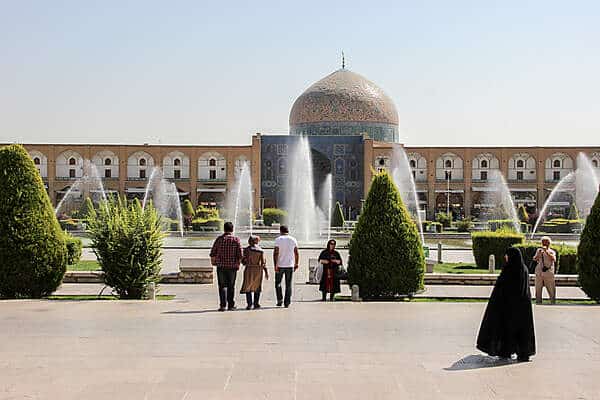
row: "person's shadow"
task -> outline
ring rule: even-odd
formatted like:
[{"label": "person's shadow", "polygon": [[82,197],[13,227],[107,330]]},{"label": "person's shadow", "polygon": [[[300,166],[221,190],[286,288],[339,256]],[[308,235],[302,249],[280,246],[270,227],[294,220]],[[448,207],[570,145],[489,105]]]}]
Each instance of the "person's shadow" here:
[{"label": "person's shadow", "polygon": [[516,359],[507,359],[495,357],[484,355],[478,354],[480,355],[468,355],[453,363],[450,367],[444,368],[444,370],[449,371],[457,371],[497,367],[509,365],[518,363]]}]

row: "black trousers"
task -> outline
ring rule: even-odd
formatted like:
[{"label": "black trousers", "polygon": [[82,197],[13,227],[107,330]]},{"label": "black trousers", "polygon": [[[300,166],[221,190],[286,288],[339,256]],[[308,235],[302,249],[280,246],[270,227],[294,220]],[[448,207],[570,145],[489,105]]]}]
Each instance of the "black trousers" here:
[{"label": "black trousers", "polygon": [[229,269],[217,267],[217,277],[219,293],[220,307],[223,308],[227,307],[230,308],[234,307],[235,303],[234,299],[235,293],[235,282],[236,278],[237,270],[233,269]]},{"label": "black trousers", "polygon": [[[260,290],[255,292],[250,292],[246,293],[246,298],[248,307],[249,306],[254,305],[255,307],[260,305],[259,302],[261,291],[260,293]],[[253,294],[254,293],[254,301],[253,298]]]},{"label": "black trousers", "polygon": [[[292,285],[293,268],[280,268],[278,272],[276,272],[275,277],[275,287],[276,291],[277,301],[279,303],[283,301],[285,305],[289,305],[291,303]],[[282,280],[285,275],[285,299],[282,292]]]}]

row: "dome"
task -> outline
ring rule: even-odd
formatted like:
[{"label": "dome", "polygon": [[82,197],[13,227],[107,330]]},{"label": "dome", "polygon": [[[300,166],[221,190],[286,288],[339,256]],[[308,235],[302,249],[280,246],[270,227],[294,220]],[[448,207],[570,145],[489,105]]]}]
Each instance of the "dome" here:
[{"label": "dome", "polygon": [[398,115],[393,101],[385,94],[383,90],[370,81],[358,74],[345,69],[341,69],[332,73],[308,88],[294,103],[291,110],[289,120],[290,127],[308,124],[338,122],[345,123],[352,122],[371,123],[398,126]]}]

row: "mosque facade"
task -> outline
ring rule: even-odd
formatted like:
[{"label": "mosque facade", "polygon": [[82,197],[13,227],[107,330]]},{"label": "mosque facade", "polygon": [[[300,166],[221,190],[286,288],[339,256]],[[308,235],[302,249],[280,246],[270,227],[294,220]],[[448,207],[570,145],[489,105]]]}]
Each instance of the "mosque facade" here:
[{"label": "mosque facade", "polygon": [[[332,175],[334,200],[341,203],[348,218],[356,217],[366,196],[374,172],[391,169],[395,146],[404,147],[415,183],[420,205],[431,220],[437,212],[450,210],[458,217],[478,214],[484,205],[488,177],[493,170],[499,170],[506,179],[515,204],[524,204],[530,212],[536,212],[559,181],[575,169],[579,152],[587,155],[593,168],[600,172],[600,147],[585,146],[561,147],[462,147],[402,146],[399,134],[399,119],[395,104],[383,90],[361,75],[343,68],[332,73],[309,87],[292,105],[289,118],[289,135],[254,134],[248,146],[158,145],[113,145],[25,144],[41,175],[52,201],[56,204],[83,174],[87,160],[94,165],[107,191],[122,194],[130,198],[141,197],[153,167],[161,167],[165,178],[175,183],[181,198],[188,198],[196,205],[223,207],[243,164],[251,165],[255,213],[260,216],[263,209],[269,207],[285,207],[291,153],[302,137],[308,139],[313,165],[313,181],[318,189],[328,174]],[[569,207],[572,197],[568,193],[557,199],[557,206]]]}]

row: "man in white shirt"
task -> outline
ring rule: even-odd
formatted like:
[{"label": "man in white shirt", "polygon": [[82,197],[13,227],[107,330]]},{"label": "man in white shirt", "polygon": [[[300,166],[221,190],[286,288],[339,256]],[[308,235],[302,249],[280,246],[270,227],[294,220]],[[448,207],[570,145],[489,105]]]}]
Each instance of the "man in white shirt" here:
[{"label": "man in white shirt", "polygon": [[[277,298],[277,306],[284,305],[287,309],[291,303],[292,285],[292,280],[293,272],[297,270],[299,265],[299,256],[298,245],[296,239],[289,235],[289,228],[283,224],[280,228],[280,236],[276,238],[275,243],[273,258],[275,269],[275,286]],[[285,275],[285,297],[283,297],[281,283]]]}]

